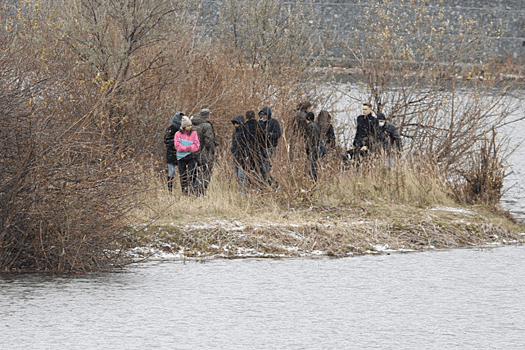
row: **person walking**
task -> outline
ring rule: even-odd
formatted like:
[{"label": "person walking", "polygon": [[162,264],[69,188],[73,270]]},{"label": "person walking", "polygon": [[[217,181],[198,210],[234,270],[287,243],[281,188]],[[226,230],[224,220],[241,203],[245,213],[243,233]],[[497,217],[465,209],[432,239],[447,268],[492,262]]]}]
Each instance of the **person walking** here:
[{"label": "person walking", "polygon": [[179,131],[181,126],[181,122],[180,118],[185,114],[182,112],[177,112],[173,117],[171,121],[171,125],[166,129],[164,136],[164,143],[166,146],[167,153],[166,154],[166,159],[168,168],[167,183],[168,190],[171,195],[173,192],[173,181],[175,174],[175,168],[177,165],[177,156],[175,147],[174,142],[174,137],[177,131]]},{"label": "person walking", "polygon": [[191,119],[194,129],[197,133],[201,144],[201,148],[197,154],[197,183],[200,196],[201,195],[205,194],[210,182],[215,162],[215,153],[217,144],[216,142],[215,135],[212,123],[208,119],[211,114],[210,109],[202,109],[199,115],[191,117]]},{"label": "person walking", "polygon": [[183,116],[181,122],[181,131],[176,132],[174,139],[174,143],[177,154],[177,159],[182,193],[185,195],[192,194],[197,194],[196,177],[197,158],[195,154],[200,148],[200,145],[198,135],[196,131],[192,130],[192,123],[187,116]]}]

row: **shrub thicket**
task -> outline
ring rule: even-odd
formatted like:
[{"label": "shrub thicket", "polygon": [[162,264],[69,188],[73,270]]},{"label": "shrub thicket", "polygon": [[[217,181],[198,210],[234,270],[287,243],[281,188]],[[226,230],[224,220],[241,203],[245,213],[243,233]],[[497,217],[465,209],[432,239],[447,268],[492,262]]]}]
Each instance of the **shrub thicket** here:
[{"label": "shrub thicket", "polygon": [[[321,104],[320,86],[328,87],[329,74],[317,71],[329,45],[340,45],[326,29],[321,31],[313,9],[299,0],[291,7],[277,0],[253,1],[226,1],[221,9],[216,34],[211,41],[205,34],[211,31],[199,21],[202,9],[194,1],[139,0],[129,1],[70,0],[66,1],[23,1],[15,6],[6,1],[0,15],[6,30],[0,33],[0,117],[1,146],[0,223],[0,270],[22,269],[64,271],[107,269],[127,262],[120,245],[128,238],[124,228],[137,221],[136,213],[148,213],[139,219],[149,221],[163,214],[157,191],[159,174],[164,168],[163,130],[177,110],[191,115],[206,107],[214,111],[212,118],[221,145],[217,171],[208,197],[195,199],[203,203],[214,197],[215,204],[239,202],[230,209],[264,207],[269,211],[306,205],[349,205],[379,197],[386,201],[424,205],[443,201],[451,188],[459,200],[473,200],[472,191],[486,194],[474,198],[494,200],[501,192],[502,154],[495,151],[495,143],[483,144],[485,134],[505,118],[510,109],[501,107],[508,86],[494,88],[499,81],[484,67],[485,80],[473,79],[478,65],[458,65],[468,54],[473,42],[440,41],[447,47],[417,54],[431,63],[417,65],[404,42],[396,39],[389,23],[396,20],[394,11],[377,19],[379,35],[366,37],[373,51],[356,38],[347,45],[367,84],[365,95],[349,89],[345,98],[373,101],[375,105],[386,110],[407,140],[406,158],[397,169],[386,170],[381,166],[361,167],[359,174],[342,162],[344,146],[324,161],[320,180],[315,185],[307,176],[302,142],[292,142],[290,121],[298,102],[306,98]],[[274,162],[273,174],[281,184],[279,192],[263,192],[239,198],[229,168],[229,145],[232,129],[230,121],[234,115],[270,104],[285,131]],[[435,62],[452,51],[464,54],[437,70]],[[458,78],[471,77],[466,89],[460,92]],[[411,42],[416,47],[425,42],[425,36]],[[443,186],[449,179],[456,179],[452,187]],[[414,7],[412,11],[425,11],[425,7]],[[188,205],[189,197],[179,201]],[[449,50],[458,44],[461,50]],[[484,98],[490,90],[492,99]],[[465,192],[464,183],[472,189]]]}]

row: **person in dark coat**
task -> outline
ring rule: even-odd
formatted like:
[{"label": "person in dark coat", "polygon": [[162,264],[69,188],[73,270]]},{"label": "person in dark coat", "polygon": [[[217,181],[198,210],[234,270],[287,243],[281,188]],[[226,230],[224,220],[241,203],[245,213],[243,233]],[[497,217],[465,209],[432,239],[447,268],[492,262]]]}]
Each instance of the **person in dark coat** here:
[{"label": "person in dark coat", "polygon": [[310,175],[314,181],[317,181],[318,175],[318,160],[320,156],[319,152],[320,148],[320,130],[318,125],[314,121],[315,115],[311,112],[307,112],[306,117],[307,123],[305,131],[305,141],[306,151],[307,157],[310,162]]},{"label": "person in dark coat", "polygon": [[270,174],[271,164],[271,160],[275,154],[279,139],[282,135],[280,124],[278,120],[272,117],[272,113],[270,107],[266,106],[260,110],[259,115],[259,123],[261,128],[264,132],[265,142],[265,156],[263,160],[263,169],[262,171],[265,175],[268,184],[278,188],[278,183]]},{"label": "person in dark coat", "polygon": [[245,189],[247,186],[246,172],[248,171],[249,161],[249,155],[247,143],[247,134],[246,129],[244,125],[244,119],[243,115],[236,115],[231,121],[234,127],[235,127],[232,136],[231,152],[233,156],[234,160],[234,165],[235,173],[240,182],[243,189]]},{"label": "person in dark coat", "polygon": [[265,132],[266,144],[267,153],[270,160],[275,154],[279,139],[282,135],[280,124],[278,120],[272,117],[272,113],[270,107],[266,105],[259,113],[259,122],[261,129]]},{"label": "person in dark coat", "polygon": [[164,143],[166,146],[167,153],[166,154],[166,159],[168,167],[167,184],[169,193],[171,194],[173,189],[173,181],[175,174],[175,168],[177,165],[177,158],[176,151],[174,143],[174,137],[176,132],[180,130],[181,124],[181,119],[184,114],[183,112],[177,112],[173,117],[171,121],[171,125],[166,129],[164,136]]},{"label": "person in dark coat", "polygon": [[246,112],[246,121],[244,125],[246,134],[246,140],[248,152],[248,167],[249,179],[254,179],[260,183],[267,183],[267,174],[264,167],[264,161],[267,157],[266,142],[266,138],[265,133],[260,124],[255,118],[255,113],[252,109]]},{"label": "person in dark coat", "polygon": [[370,103],[363,103],[363,114],[357,117],[357,128],[353,143],[348,153],[353,159],[357,159],[365,157],[373,151],[372,149],[377,139],[378,124],[378,120],[373,114],[372,108]]},{"label": "person in dark coat", "polygon": [[386,154],[387,166],[392,166],[392,158],[397,154],[402,151],[402,147],[401,138],[398,131],[396,126],[388,121],[384,113],[377,113],[378,125],[378,143],[381,148]]},{"label": "person in dark coat", "polygon": [[300,141],[303,140],[305,135],[307,122],[306,118],[306,114],[312,110],[312,103],[309,101],[304,101],[298,104],[294,117],[291,121],[291,127],[292,133],[289,142],[290,151],[289,153],[290,159],[293,163],[295,156],[296,152],[303,152],[299,149]]},{"label": "person in dark coat", "polygon": [[217,145],[213,126],[209,120],[206,120],[212,112],[208,109],[202,109],[200,114],[192,117],[191,119],[194,129],[197,133],[201,144],[201,148],[197,153],[197,185],[199,190],[199,194],[203,195],[207,189],[211,179],[215,161],[215,149]]},{"label": "person in dark coat", "polygon": [[307,113],[312,112],[312,103],[309,101],[303,101],[298,105],[296,114],[293,125],[293,134],[303,138],[306,131],[306,126],[308,122],[306,118]]},{"label": "person in dark coat", "polygon": [[328,111],[324,110],[321,110],[317,118],[317,124],[320,130],[320,140],[321,148],[324,147],[327,152],[333,149],[335,149],[336,145],[336,138],[334,128],[331,122],[332,118]]}]

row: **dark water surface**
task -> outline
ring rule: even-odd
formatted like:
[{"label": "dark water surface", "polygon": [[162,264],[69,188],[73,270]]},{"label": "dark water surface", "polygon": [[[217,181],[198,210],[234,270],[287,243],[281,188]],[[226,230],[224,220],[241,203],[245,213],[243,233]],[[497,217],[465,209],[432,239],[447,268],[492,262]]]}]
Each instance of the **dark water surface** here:
[{"label": "dark water surface", "polygon": [[63,276],[23,275],[0,275],[0,349],[366,349],[525,349],[525,246],[490,249],[480,249],[358,257],[341,259],[247,260],[217,260],[204,263],[154,262],[136,265],[122,273]]}]

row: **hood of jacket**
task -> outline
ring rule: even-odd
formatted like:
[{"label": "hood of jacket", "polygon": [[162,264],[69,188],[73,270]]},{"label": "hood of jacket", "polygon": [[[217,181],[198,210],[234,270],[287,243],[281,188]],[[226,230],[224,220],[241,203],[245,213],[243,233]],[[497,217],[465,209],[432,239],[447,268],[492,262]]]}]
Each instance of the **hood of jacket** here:
[{"label": "hood of jacket", "polygon": [[181,112],[177,112],[173,117],[171,123],[177,130],[180,129],[181,125],[181,118],[185,115]]},{"label": "hood of jacket", "polygon": [[266,114],[267,115],[267,119],[270,120],[272,118],[272,114],[271,109],[269,106],[266,106],[264,107],[260,110],[259,115],[262,112]]},{"label": "hood of jacket", "polygon": [[231,123],[236,122],[240,124],[241,125],[245,124],[244,123],[244,116],[240,114],[232,118]]}]

